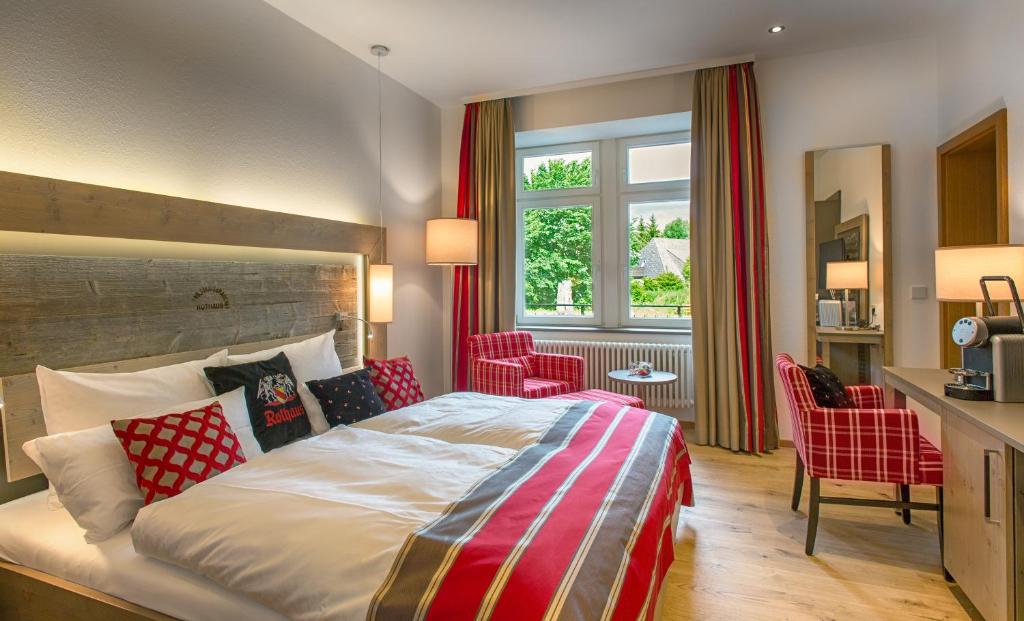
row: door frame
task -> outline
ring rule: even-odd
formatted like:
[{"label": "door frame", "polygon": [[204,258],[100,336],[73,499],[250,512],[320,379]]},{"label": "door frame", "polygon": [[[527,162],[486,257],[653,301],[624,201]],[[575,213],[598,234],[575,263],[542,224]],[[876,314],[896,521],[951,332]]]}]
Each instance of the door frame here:
[{"label": "door frame", "polygon": [[[937,207],[938,215],[937,248],[949,245],[944,238],[945,172],[946,157],[964,150],[979,140],[985,139],[994,134],[996,155],[996,184],[997,234],[995,244],[1009,244],[1009,203],[1008,180],[1007,115],[1007,108],[1002,108],[941,144],[937,149]],[[949,336],[942,320],[942,302],[939,302],[939,368],[946,368],[943,343]]]}]

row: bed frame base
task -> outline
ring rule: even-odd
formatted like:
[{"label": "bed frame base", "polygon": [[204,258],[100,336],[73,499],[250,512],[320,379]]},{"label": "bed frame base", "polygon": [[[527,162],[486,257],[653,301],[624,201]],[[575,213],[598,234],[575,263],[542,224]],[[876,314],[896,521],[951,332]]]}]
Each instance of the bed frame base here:
[{"label": "bed frame base", "polygon": [[0,561],[0,619],[16,619],[20,621],[52,621],[58,619],[65,621],[179,621],[174,618],[84,586],[26,567]]}]

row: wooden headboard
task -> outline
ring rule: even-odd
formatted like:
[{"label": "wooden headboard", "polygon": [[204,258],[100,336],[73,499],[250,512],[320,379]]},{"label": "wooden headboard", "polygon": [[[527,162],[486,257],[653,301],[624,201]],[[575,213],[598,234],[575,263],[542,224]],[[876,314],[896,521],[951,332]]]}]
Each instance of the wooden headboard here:
[{"label": "wooden headboard", "polygon": [[[201,358],[225,346],[234,353],[253,352],[339,327],[335,344],[344,367],[357,364],[356,322],[338,322],[337,314],[357,314],[360,287],[357,266],[350,265],[0,254],[0,379],[6,479],[16,481],[39,471],[20,449],[22,442],[45,433],[34,376],[35,365],[103,372],[131,371]],[[384,259],[383,231],[376,227],[10,173],[0,172],[0,231],[9,231],[360,254],[363,266]],[[0,485],[0,503],[46,485],[41,475],[12,486]],[[367,344],[371,355],[386,355],[386,326],[373,325],[374,339]]]}]

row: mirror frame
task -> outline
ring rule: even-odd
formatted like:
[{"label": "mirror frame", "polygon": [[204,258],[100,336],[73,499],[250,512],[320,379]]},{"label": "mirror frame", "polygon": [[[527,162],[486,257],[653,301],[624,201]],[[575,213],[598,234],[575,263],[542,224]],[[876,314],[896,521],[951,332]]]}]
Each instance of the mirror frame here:
[{"label": "mirror frame", "polygon": [[815,152],[851,148],[881,146],[882,210],[883,301],[884,313],[882,326],[883,334],[883,355],[882,366],[893,366],[893,338],[892,329],[895,308],[892,303],[893,270],[891,253],[892,243],[891,186],[891,145],[884,143],[825,148],[805,152],[806,276],[806,327],[808,364],[813,365],[817,355],[817,339],[815,321],[815,298],[818,277],[816,256],[815,221]]}]

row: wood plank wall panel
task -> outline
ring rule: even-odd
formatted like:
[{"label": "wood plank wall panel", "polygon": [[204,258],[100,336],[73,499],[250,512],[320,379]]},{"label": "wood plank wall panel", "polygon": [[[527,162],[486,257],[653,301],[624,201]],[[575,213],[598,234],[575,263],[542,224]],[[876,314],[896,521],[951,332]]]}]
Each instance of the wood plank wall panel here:
[{"label": "wood plank wall panel", "polygon": [[242,207],[0,171],[0,230],[105,237],[337,252],[348,252],[373,256],[379,243],[379,227]]},{"label": "wood plank wall panel", "polygon": [[[63,368],[324,332],[337,326],[336,313],[355,314],[357,310],[357,274],[354,266],[255,263],[146,259],[0,255],[0,377],[32,372],[36,365]],[[343,362],[347,367],[356,364],[356,334],[354,322],[345,322],[338,344],[351,353]]]},{"label": "wood plank wall panel", "polygon": [[[386,262],[387,234],[380,227],[243,207],[43,177],[0,171],[0,230],[39,233],[301,250],[362,254],[368,263]],[[387,325],[375,324],[373,339],[367,344],[369,355],[380,358],[387,355]]]}]

